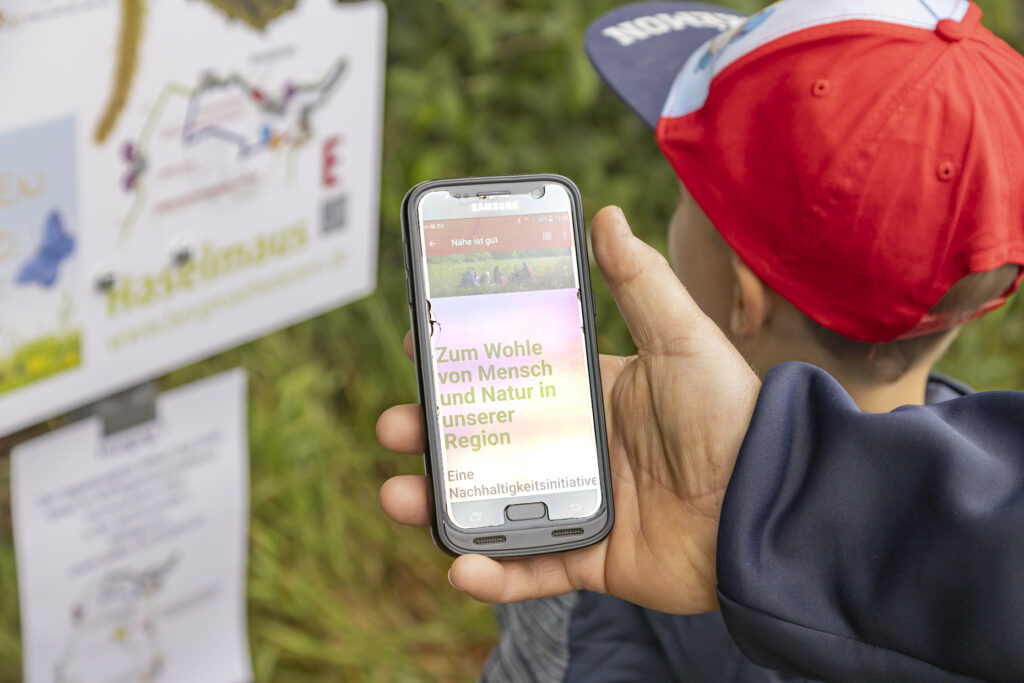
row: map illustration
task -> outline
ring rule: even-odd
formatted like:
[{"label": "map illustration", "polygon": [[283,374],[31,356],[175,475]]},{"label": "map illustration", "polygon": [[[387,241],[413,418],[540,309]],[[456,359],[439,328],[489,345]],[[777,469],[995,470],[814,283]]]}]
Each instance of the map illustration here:
[{"label": "map illustration", "polygon": [[[247,82],[244,78],[236,75],[221,79],[210,73],[191,95],[183,131],[183,141],[186,145],[198,143],[205,139],[218,139],[237,147],[240,158],[263,149],[274,149],[282,145],[303,143],[311,138],[313,112],[324,104],[334,90],[345,70],[346,62],[343,58],[338,60],[320,80],[307,84],[286,83],[276,97]],[[215,121],[206,123],[202,119],[204,95],[222,90],[235,91],[253,106],[263,120],[258,126],[258,134],[253,137]],[[276,131],[273,125],[279,121],[282,129]]]},{"label": "map illustration", "polygon": [[138,571],[126,570],[113,571],[89,586],[83,593],[81,599],[72,606],[70,615],[71,629],[63,656],[55,668],[55,683],[102,683],[106,681],[149,683],[158,680],[164,667],[164,653],[160,643],[157,599],[168,575],[178,562],[172,555],[159,565]]},{"label": "map illustration", "polygon": [[313,118],[315,113],[329,102],[346,73],[347,60],[341,56],[318,78],[308,82],[286,81],[274,90],[265,89],[238,74],[223,76],[208,71],[196,87],[190,88],[174,82],[165,85],[152,107],[137,139],[125,142],[120,152],[126,167],[121,180],[123,190],[134,195],[133,202],[122,224],[120,238],[127,238],[150,198],[146,180],[153,170],[166,169],[160,174],[167,188],[178,188],[173,199],[163,198],[155,209],[161,213],[243,189],[265,179],[275,159],[251,163],[258,154],[265,153],[288,156],[290,170],[295,161],[292,155],[314,138]]},{"label": "map illustration", "polygon": [[[143,37],[147,0],[121,0],[121,25],[112,87],[107,102],[94,131],[94,140],[98,144],[105,142],[125,108],[135,79],[138,66],[138,57]],[[294,9],[298,0],[205,0],[232,19],[242,21],[262,31],[274,19]],[[0,26],[6,20],[0,12]]]}]

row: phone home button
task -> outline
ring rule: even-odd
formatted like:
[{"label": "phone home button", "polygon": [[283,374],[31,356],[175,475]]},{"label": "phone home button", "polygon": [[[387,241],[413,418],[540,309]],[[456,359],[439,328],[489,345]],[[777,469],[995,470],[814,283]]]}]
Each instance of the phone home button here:
[{"label": "phone home button", "polygon": [[547,512],[545,503],[536,502],[534,503],[529,503],[510,505],[505,508],[506,516],[509,521],[519,521],[537,519],[545,517]]}]

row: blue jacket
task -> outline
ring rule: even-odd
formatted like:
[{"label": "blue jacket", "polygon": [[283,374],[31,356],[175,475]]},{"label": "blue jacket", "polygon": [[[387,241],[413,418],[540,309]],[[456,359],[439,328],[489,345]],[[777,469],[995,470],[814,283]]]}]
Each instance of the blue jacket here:
[{"label": "blue jacket", "polygon": [[601,681],[674,680],[755,682],[811,679],[909,681],[1024,680],[1024,392],[1001,392],[965,396],[960,384],[935,378],[929,385],[928,407],[904,407],[883,415],[862,414],[841,386],[821,369],[789,362],[768,372],[725,499],[719,533],[718,564],[720,613],[691,616],[665,615],[602,595],[582,593],[499,608],[502,639],[484,670],[485,681],[560,680]]}]

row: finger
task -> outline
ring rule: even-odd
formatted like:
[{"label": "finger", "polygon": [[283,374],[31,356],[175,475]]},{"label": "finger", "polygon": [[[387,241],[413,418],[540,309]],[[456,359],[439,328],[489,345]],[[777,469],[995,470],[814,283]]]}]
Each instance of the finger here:
[{"label": "finger", "polygon": [[430,522],[429,504],[430,506],[429,492],[426,477],[421,475],[402,475],[388,479],[382,486],[380,492],[380,503],[383,510],[391,519],[402,524],[417,526],[428,526]]},{"label": "finger", "polygon": [[376,433],[379,441],[385,448],[402,453],[419,454],[423,453],[425,446],[423,419],[422,412],[419,404],[406,404],[392,407],[385,411],[378,420],[376,427]]},{"label": "finger", "polygon": [[479,555],[465,555],[456,559],[449,574],[452,585],[481,601],[491,603],[504,603],[568,593],[575,588],[570,580],[560,556],[546,556],[498,561]]},{"label": "finger", "polygon": [[631,360],[631,358],[606,354],[600,354],[600,367],[603,395],[606,405],[610,402],[613,389],[617,379],[622,370]]},{"label": "finger", "polygon": [[602,209],[596,215],[592,224],[592,238],[595,257],[602,275],[613,295],[636,344],[641,351],[684,352],[688,350],[688,342],[708,333],[715,326],[701,311],[680,282],[663,256],[654,249],[633,235],[621,210],[613,205]]},{"label": "finger", "polygon": [[607,593],[607,585],[604,577],[607,557],[608,541],[606,540],[582,549],[554,554],[497,561],[480,555],[465,555],[456,559],[449,574],[449,579],[455,587],[482,601],[503,603],[559,595],[575,590],[584,589]]},{"label": "finger", "polygon": [[411,328],[407,333],[404,338],[404,349],[405,353],[410,360],[414,359],[413,341],[412,332]]}]

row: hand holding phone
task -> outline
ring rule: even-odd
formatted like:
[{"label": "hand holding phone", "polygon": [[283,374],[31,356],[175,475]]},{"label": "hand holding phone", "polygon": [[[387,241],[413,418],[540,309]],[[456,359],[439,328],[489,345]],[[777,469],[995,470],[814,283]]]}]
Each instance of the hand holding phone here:
[{"label": "hand holding phone", "polygon": [[434,498],[432,526],[437,544],[453,554],[472,552],[495,556],[526,555],[579,548],[600,541],[611,528],[613,515],[604,412],[579,190],[567,179],[552,174],[498,178],[474,178],[427,182],[412,189],[404,202],[403,219],[413,336],[427,435],[426,467]]},{"label": "hand holding phone", "polygon": [[[716,610],[716,558],[719,515],[723,497],[758,395],[759,381],[740,354],[689,296],[661,254],[633,235],[620,209],[608,206],[595,215],[592,228],[593,253],[604,280],[615,299],[637,347],[636,356],[601,356],[617,522],[605,540],[577,551],[499,561],[473,554],[454,559],[449,577],[454,586],[485,602],[510,602],[561,594],[580,589],[606,593],[667,613],[687,614]],[[435,506],[425,476],[401,475],[389,479],[381,488],[381,506],[395,522],[416,526],[428,525]],[[383,412],[376,430],[384,447],[419,457],[426,449],[426,434],[421,405],[401,405]],[[414,356],[410,335],[407,354]]]}]

